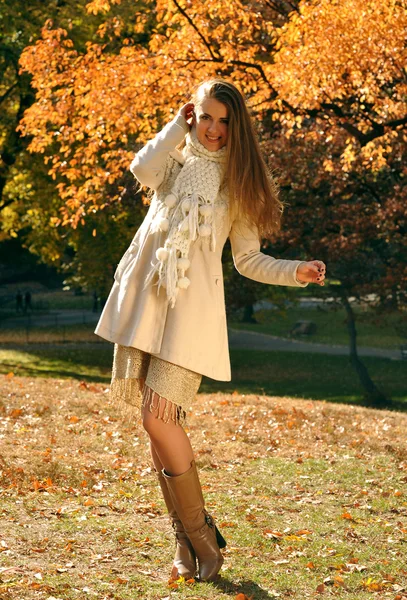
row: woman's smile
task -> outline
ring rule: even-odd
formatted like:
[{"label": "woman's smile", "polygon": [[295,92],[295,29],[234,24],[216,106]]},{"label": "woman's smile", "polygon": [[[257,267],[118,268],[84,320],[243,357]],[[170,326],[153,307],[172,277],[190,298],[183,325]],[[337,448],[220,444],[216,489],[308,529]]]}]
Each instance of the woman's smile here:
[{"label": "woman's smile", "polygon": [[214,137],[207,135],[206,134],[207,139],[211,142],[216,142],[220,140],[220,137]]}]

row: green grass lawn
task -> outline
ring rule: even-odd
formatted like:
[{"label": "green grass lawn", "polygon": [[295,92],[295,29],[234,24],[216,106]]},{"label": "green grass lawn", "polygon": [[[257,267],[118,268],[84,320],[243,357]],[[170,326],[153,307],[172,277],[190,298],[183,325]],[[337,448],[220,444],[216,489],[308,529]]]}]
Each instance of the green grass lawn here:
[{"label": "green grass lawn", "polygon": [[[96,326],[94,322],[77,323],[73,325],[56,325],[37,327],[26,327],[23,320],[19,327],[5,328],[0,329],[0,343],[7,344],[13,343],[17,344],[36,343],[56,343],[58,344],[68,342],[90,342],[97,343],[102,340],[93,333]],[[82,318],[87,319],[86,314]]]},{"label": "green grass lawn", "polygon": [[[259,332],[281,337],[289,337],[289,333],[296,321],[305,320],[312,320],[317,326],[317,333],[306,336],[298,336],[294,338],[306,341],[331,344],[349,345],[349,337],[346,324],[346,315],[344,309],[333,310],[325,309],[292,307],[287,310],[286,315],[270,310],[261,310],[255,314],[258,324],[249,324],[232,321],[228,325],[233,328]],[[367,346],[381,348],[394,348],[403,343],[407,343],[407,339],[403,337],[396,331],[403,315],[397,312],[378,318],[370,311],[364,311],[356,309],[357,342],[359,346]],[[407,330],[407,325],[403,327]]]},{"label": "green grass lawn", "polygon": [[[356,374],[350,365],[348,357],[313,353],[303,353],[241,350],[231,349],[232,382],[222,382],[203,377],[201,390],[208,393],[221,391],[227,393],[235,391],[245,394],[251,393],[319,399],[335,402],[360,404],[362,400],[361,390]],[[101,343],[82,344],[39,344],[21,345],[0,349],[0,372],[5,374],[12,372],[19,376],[72,378],[110,383],[113,345]],[[404,410],[407,406],[407,371],[405,362],[373,357],[364,357],[363,361],[376,384],[393,399],[394,407]]]},{"label": "green grass lawn", "polygon": [[[80,294],[76,295],[72,290],[32,290],[32,304],[35,310],[41,311],[46,310],[75,309],[91,310],[93,305],[93,298],[92,294]],[[7,310],[13,317],[15,314],[15,300],[14,295],[9,294],[9,300],[2,302],[2,307],[0,316],[3,310],[5,315]]]}]

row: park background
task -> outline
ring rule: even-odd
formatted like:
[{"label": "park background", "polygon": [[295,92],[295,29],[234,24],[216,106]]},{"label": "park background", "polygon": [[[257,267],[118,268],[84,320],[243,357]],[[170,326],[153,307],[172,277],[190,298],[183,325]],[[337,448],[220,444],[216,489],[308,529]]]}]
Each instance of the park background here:
[{"label": "park background", "polygon": [[[266,598],[332,596],[349,599],[406,598],[406,480],[407,320],[406,305],[407,17],[405,0],[284,0],[238,1],[60,0],[40,1],[0,0],[0,215],[0,241],[1,473],[2,517],[0,598],[170,598]],[[262,244],[263,252],[280,258],[324,261],[328,270],[325,285],[299,289],[257,284],[238,275],[227,243],[223,257],[233,381],[221,383],[205,378],[189,418],[189,429],[210,504],[229,541],[221,586],[166,581],[172,548],[172,536],[151,469],[144,432],[131,420],[125,421],[108,397],[113,347],[92,333],[113,281],[115,268],[147,211],[148,199],[128,169],[135,152],[178,112],[196,83],[212,75],[230,78],[245,94],[267,160],[286,204],[281,232]]]}]

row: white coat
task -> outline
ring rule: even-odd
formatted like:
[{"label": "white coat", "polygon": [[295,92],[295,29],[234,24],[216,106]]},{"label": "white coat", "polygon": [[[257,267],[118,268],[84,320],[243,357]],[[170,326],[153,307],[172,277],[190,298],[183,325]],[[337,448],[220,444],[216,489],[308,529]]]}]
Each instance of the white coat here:
[{"label": "white coat", "polygon": [[[157,287],[150,285],[144,290],[144,281],[151,267],[156,260],[155,251],[164,244],[166,233],[161,231],[153,232],[151,226],[152,220],[158,209],[158,201],[155,194],[146,216],[116,270],[113,285],[94,333],[114,343],[134,347],[216,380],[231,381],[231,376],[221,256],[226,239],[230,238],[234,264],[239,273],[253,280],[267,284],[304,287],[309,284],[297,280],[296,275],[300,260],[277,259],[261,252],[259,238],[255,227],[249,228],[233,216],[230,210],[217,210],[217,231],[215,252],[211,251],[207,242],[202,237],[191,243],[189,258],[191,263],[188,272],[189,288],[180,290],[174,308],[169,307],[165,289],[161,288],[157,296]],[[157,190],[163,180],[169,154],[183,165],[183,153],[176,149],[190,128],[182,115],[179,114],[137,153],[130,166],[130,170],[142,185]],[[220,193],[214,205],[228,206],[226,198]]]}]

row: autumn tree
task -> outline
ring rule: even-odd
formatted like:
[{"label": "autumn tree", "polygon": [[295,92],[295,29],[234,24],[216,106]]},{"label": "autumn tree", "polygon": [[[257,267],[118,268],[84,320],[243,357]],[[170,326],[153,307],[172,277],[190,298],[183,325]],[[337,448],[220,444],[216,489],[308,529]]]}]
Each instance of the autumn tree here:
[{"label": "autumn tree", "polygon": [[[124,175],[120,195],[121,203],[107,203],[103,217],[99,222],[99,229],[103,232],[103,221],[110,220],[110,238],[115,237],[116,243],[111,245],[109,260],[102,260],[103,252],[99,251],[92,267],[87,265],[88,259],[102,242],[95,239],[95,225],[90,217],[80,229],[65,228],[64,232],[54,227],[52,220],[58,214],[61,202],[56,183],[42,154],[27,151],[32,135],[22,136],[17,126],[25,110],[35,102],[35,92],[31,86],[31,75],[19,69],[19,59],[22,51],[30,43],[35,43],[45,22],[64,23],[79,52],[86,52],[86,42],[93,38],[104,19],[103,15],[88,18],[85,8],[86,1],[55,0],[45,3],[39,0],[27,4],[17,0],[0,0],[0,71],[2,75],[0,83],[0,103],[2,110],[0,122],[0,210],[1,218],[0,239],[15,238],[44,262],[57,267],[65,273],[68,283],[97,289],[102,296],[107,294],[116,263],[123,252],[130,232],[137,226],[146,210],[141,202],[135,202],[134,179],[130,173]],[[124,7],[121,16],[131,30],[131,17]]]},{"label": "autumn tree", "polygon": [[[406,61],[405,34],[407,21],[405,0],[332,0],[233,2],[183,0],[134,2],[130,0],[94,0],[87,5],[88,14],[103,18],[95,39],[86,43],[85,51],[78,46],[66,30],[48,21],[42,29],[41,39],[26,48],[20,60],[22,71],[30,73],[37,100],[25,113],[18,130],[31,138],[29,150],[43,155],[59,194],[59,207],[51,221],[58,229],[83,227],[89,217],[120,201],[124,178],[135,151],[161,127],[188,98],[189,89],[212,74],[228,77],[243,90],[262,135],[262,145],[272,167],[279,169],[281,189],[290,205],[286,213],[281,234],[270,241],[270,252],[305,259],[319,258],[327,262],[328,285],[318,292],[335,296],[347,310],[352,360],[369,401],[380,403],[387,398],[374,384],[357,354],[355,317],[350,298],[373,298],[378,311],[389,306],[404,309],[406,302],[405,228],[406,224],[405,150],[407,117],[406,102]],[[130,31],[119,10],[133,11],[133,27]]]},{"label": "autumn tree", "polygon": [[404,2],[348,2],[338,12],[333,3],[304,4],[282,31],[274,69],[274,83],[281,97],[291,104],[292,110],[286,113],[282,135],[271,135],[268,145],[283,175],[282,186],[293,207],[288,213],[282,240],[326,261],[332,284],[323,293],[337,297],[346,309],[351,359],[369,399],[378,404],[386,399],[373,383],[357,353],[355,315],[350,297],[371,303],[377,314],[384,314],[386,310],[405,309],[407,265],[406,256],[406,144],[407,107],[406,50],[404,40],[407,22]]}]

